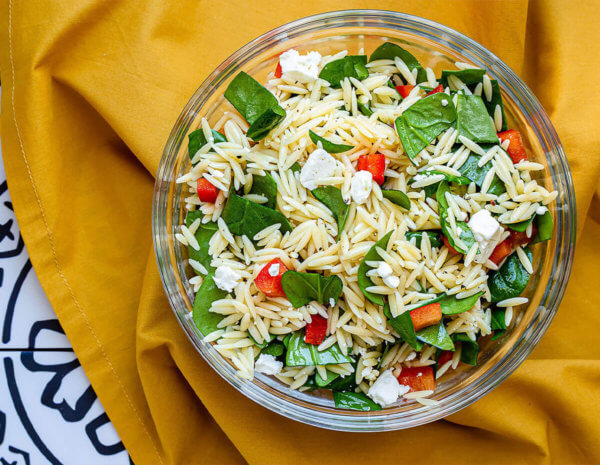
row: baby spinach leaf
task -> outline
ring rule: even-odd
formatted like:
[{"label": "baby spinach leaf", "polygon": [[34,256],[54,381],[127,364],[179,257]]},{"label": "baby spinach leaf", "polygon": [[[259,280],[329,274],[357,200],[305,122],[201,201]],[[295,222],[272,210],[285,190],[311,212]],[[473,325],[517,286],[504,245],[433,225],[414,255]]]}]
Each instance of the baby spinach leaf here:
[{"label": "baby spinach leaf", "polygon": [[399,190],[386,189],[382,189],[381,191],[384,198],[386,198],[395,204],[405,209],[410,210],[411,203],[409,197],[403,192]]},{"label": "baby spinach leaf", "polygon": [[317,351],[317,346],[304,342],[303,331],[296,331],[291,337],[288,342],[288,349],[286,355],[286,366],[303,366],[326,365],[345,363],[352,363],[353,359],[349,356],[342,353],[338,345],[336,344],[322,351]]},{"label": "baby spinach leaf", "polygon": [[[199,150],[205,145],[208,144],[202,128],[192,131],[188,136],[188,153],[191,160],[197,152]],[[215,143],[226,142],[227,140],[224,135],[215,130],[211,130]]]},{"label": "baby spinach leaf", "polygon": [[338,230],[338,238],[343,230],[350,210],[350,206],[344,202],[340,189],[333,186],[322,186],[316,188],[311,191],[314,197],[326,206],[331,212],[336,221]]},{"label": "baby spinach leaf", "polygon": [[340,153],[345,152],[352,149],[354,146],[343,144],[338,144],[331,142],[324,138],[318,135],[311,130],[309,130],[309,135],[312,142],[316,144],[320,141],[324,150],[329,153]]},{"label": "baby spinach leaf", "polygon": [[393,343],[391,343],[387,341],[385,341],[384,344],[384,348],[380,357],[379,356],[379,361],[376,367],[379,370],[386,355],[389,351],[389,350],[392,346]]},{"label": "baby spinach leaf", "polygon": [[516,223],[508,224],[506,226],[511,229],[518,232],[525,232],[527,228],[533,221],[536,215],[534,214],[527,220]]},{"label": "baby spinach leaf", "polygon": [[[438,136],[454,124],[456,120],[456,110],[452,102],[448,95],[444,93],[436,93],[418,101],[407,109],[394,122],[405,152],[411,161]],[[445,106],[441,103],[443,101],[447,102]]]},{"label": "baby spinach leaf", "polygon": [[427,344],[434,346],[443,350],[447,350],[454,351],[455,349],[453,342],[447,332],[442,320],[438,324],[426,327],[416,332],[417,339]]},{"label": "baby spinach leaf", "polygon": [[482,69],[478,69],[472,68],[474,69],[450,70],[443,70],[441,77],[440,82],[444,87],[448,86],[448,76],[452,75],[458,78],[465,84],[468,86],[472,84],[476,84],[482,82],[484,76],[487,70]]},{"label": "baby spinach leaf", "polygon": [[[403,341],[409,344],[414,350],[421,350],[422,344],[417,340],[417,336],[411,319],[410,312],[406,311],[398,316],[393,318],[388,319],[390,326],[396,331]],[[386,309],[389,316],[389,307],[386,302],[384,312]]]},{"label": "baby spinach leaf", "polygon": [[507,121],[504,110],[500,87],[497,80],[491,79],[492,91],[492,97],[489,103],[485,97],[482,98],[483,100],[489,115],[493,117],[495,110],[496,106],[499,105],[501,109],[502,115],[502,125],[501,130],[504,131],[508,129]]},{"label": "baby spinach leaf", "polygon": [[443,243],[442,235],[440,232],[436,231],[418,230],[420,231],[409,231],[405,233],[406,240],[410,240],[414,237],[416,239],[415,244],[419,248],[421,245],[422,237],[422,233],[426,233],[428,236],[432,247],[441,247]]},{"label": "baby spinach leaf", "polygon": [[498,339],[504,335],[506,331],[505,316],[505,308],[496,308],[492,310],[491,326],[490,327],[494,333],[492,339],[493,342]]},{"label": "baby spinach leaf", "polygon": [[455,295],[446,295],[439,300],[443,315],[453,315],[457,314],[462,313],[471,309],[476,304],[479,299],[483,294],[482,292],[476,294],[462,299],[458,299]]},{"label": "baby spinach leaf", "polygon": [[369,300],[377,305],[384,305],[385,300],[383,295],[375,294],[367,291],[366,288],[373,285],[372,280],[366,275],[370,268],[366,262],[369,261],[379,261],[381,258],[376,250],[376,247],[386,248],[390,237],[393,231],[390,231],[381,239],[377,243],[373,245],[365,255],[359,266],[357,274],[358,282],[360,288],[363,293]]},{"label": "baby spinach leaf", "polygon": [[[520,296],[526,287],[528,283],[530,275],[522,265],[516,253],[512,253],[506,260],[499,270],[493,272],[488,280],[488,286],[490,290],[492,302],[499,302],[506,299]],[[524,250],[531,261],[532,255],[530,250],[527,246]]]},{"label": "baby spinach leaf", "polygon": [[[470,184],[471,180],[464,176],[456,176],[451,174],[436,170],[427,170],[429,171],[420,172],[415,176],[409,179],[408,183],[411,185],[418,181],[414,178],[417,176],[426,176],[443,175],[446,181],[454,183],[458,185],[466,185]],[[439,182],[424,187],[425,193],[428,198],[434,195],[439,185]],[[416,178],[419,179],[423,178]]]},{"label": "baby spinach leaf", "polygon": [[537,233],[532,242],[533,244],[549,240],[551,239],[553,230],[553,218],[550,212],[546,211],[543,215],[536,216],[536,221]]},{"label": "baby spinach leaf", "polygon": [[[460,247],[456,245],[450,230],[450,226],[447,220],[447,215],[448,205],[445,193],[450,191],[446,181],[441,181],[435,196],[438,203],[438,211],[440,219],[440,225],[449,242],[455,250],[461,253],[466,254],[468,250],[464,250]],[[455,221],[457,228],[461,229],[460,238],[469,249],[475,241],[472,231],[464,221]]]},{"label": "baby spinach leaf", "polygon": [[[355,377],[353,373],[344,377],[340,376],[331,382],[328,387],[333,391],[350,391],[355,389],[357,385],[356,386]],[[353,364],[355,369],[356,369],[356,364]]]},{"label": "baby spinach leaf", "polygon": [[493,124],[481,97],[474,95],[470,95],[458,94],[456,113],[456,121],[459,136],[464,136],[476,143],[498,143],[498,137]]},{"label": "baby spinach leaf", "polygon": [[284,291],[289,301],[296,309],[314,300],[324,305],[330,305],[330,299],[337,301],[342,292],[343,284],[340,278],[334,275],[325,277],[317,273],[307,273],[288,270],[282,276],[281,283]]},{"label": "baby spinach leaf", "polygon": [[193,319],[196,326],[203,335],[205,336],[220,328],[216,325],[223,319],[222,315],[215,313],[209,311],[214,301],[222,299],[226,297],[228,293],[218,288],[213,279],[214,275],[211,271],[204,279],[201,286],[196,295],[193,305]]},{"label": "baby spinach leaf", "polygon": [[292,227],[284,215],[277,211],[250,201],[239,196],[231,192],[221,216],[227,225],[231,233],[239,236],[244,235],[252,239],[259,232],[271,225],[279,223],[281,232],[284,233],[292,230]]},{"label": "baby spinach leaf", "polygon": [[261,205],[272,209],[276,209],[277,192],[277,185],[275,181],[270,174],[266,173],[266,176],[253,175],[253,181],[251,189],[248,193],[253,194],[261,195],[267,198],[267,202]]},{"label": "baby spinach leaf", "polygon": [[[213,268],[211,265],[212,257],[209,253],[209,242],[212,237],[218,228],[214,222],[200,224],[194,235],[199,245],[199,250],[196,250],[190,246],[188,246],[188,257],[199,262],[210,272]],[[198,218],[202,218],[203,214],[198,210],[194,211],[191,211],[186,215],[185,222],[188,227]]]},{"label": "baby spinach leaf", "polygon": [[360,112],[364,115],[368,117],[370,117],[373,113],[373,111],[366,105],[360,102],[357,102],[357,106]]},{"label": "baby spinach leaf", "polygon": [[416,81],[419,83],[426,81],[427,77],[425,70],[414,56],[410,52],[395,44],[390,42],[386,42],[377,48],[371,55],[369,59],[369,62],[382,59],[388,59],[393,60],[397,56],[405,63],[410,70],[417,69],[417,76]]},{"label": "baby spinach leaf", "polygon": [[294,162],[294,163],[290,168],[291,171],[295,173],[300,173],[301,171],[301,166],[298,162]]},{"label": "baby spinach leaf", "polygon": [[470,339],[466,334],[462,333],[456,333],[451,336],[451,339],[455,342],[460,342],[461,346],[461,351],[460,362],[475,366],[477,365],[479,350],[479,346],[477,342]]},{"label": "baby spinach leaf", "polygon": [[323,379],[318,371],[315,376],[315,381],[316,385],[322,388],[328,385],[340,376],[339,374],[326,370],[326,377],[327,378]]},{"label": "baby spinach leaf", "polygon": [[[472,153],[470,153],[466,161],[458,170],[465,177],[469,179],[479,187],[481,186],[487,173],[492,167],[491,161],[479,168],[478,163],[481,157]],[[506,191],[504,183],[495,175],[488,191],[489,194],[500,195]]]},{"label": "baby spinach leaf", "polygon": [[335,406],[337,408],[342,408],[363,411],[377,411],[383,409],[380,405],[374,402],[363,393],[349,392],[335,392],[334,390],[333,395]]},{"label": "baby spinach leaf", "polygon": [[341,87],[341,82],[347,77],[352,77],[361,80],[368,78],[369,73],[366,67],[367,59],[366,55],[355,55],[353,56],[348,56],[331,62],[325,65],[321,71],[319,77],[329,82],[332,88],[337,88]]},{"label": "baby spinach leaf", "polygon": [[269,339],[268,341],[264,341],[260,343],[256,341],[256,339],[249,333],[248,332],[248,336],[256,346],[262,349],[266,348],[269,344],[270,342],[274,340],[276,336],[272,334],[269,334]]},{"label": "baby spinach leaf", "polygon": [[284,118],[286,114],[284,109],[280,107],[276,97],[258,82],[244,72],[240,72],[231,82],[224,93],[225,97],[240,113],[250,125],[246,135],[256,141],[263,138]]},{"label": "baby spinach leaf", "polygon": [[283,355],[285,351],[285,345],[281,341],[277,340],[273,340],[261,350],[261,354],[271,355],[275,357],[279,357]]}]

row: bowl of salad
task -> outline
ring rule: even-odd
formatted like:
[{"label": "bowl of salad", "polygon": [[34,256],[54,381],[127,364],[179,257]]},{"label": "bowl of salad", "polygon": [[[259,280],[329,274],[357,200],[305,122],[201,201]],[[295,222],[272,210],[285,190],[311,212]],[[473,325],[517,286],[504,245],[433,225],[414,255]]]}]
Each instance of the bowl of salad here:
[{"label": "bowl of salad", "polygon": [[295,21],[268,32],[235,52],[206,79],[184,108],[167,142],[156,179],[153,216],[154,241],[161,277],[175,315],[193,344],[217,373],[252,400],[284,416],[316,426],[347,431],[375,431],[406,428],[440,419],[476,401],[512,373],[538,343],[560,304],[571,269],[576,223],[575,197],[568,162],[552,124],[534,94],[500,59],[466,36],[437,23],[395,12],[353,10],[321,14]]}]

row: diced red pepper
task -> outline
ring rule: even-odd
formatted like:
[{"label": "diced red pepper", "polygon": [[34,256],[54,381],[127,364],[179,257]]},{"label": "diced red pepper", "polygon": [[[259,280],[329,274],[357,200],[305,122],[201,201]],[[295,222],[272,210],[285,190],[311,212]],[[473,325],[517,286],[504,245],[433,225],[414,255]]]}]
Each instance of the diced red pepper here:
[{"label": "diced red pepper", "polygon": [[418,308],[410,311],[410,315],[415,331],[417,331],[425,327],[430,326],[437,323],[441,320],[442,316],[442,312],[440,303],[436,302]]},{"label": "diced red pepper", "polygon": [[384,183],[385,161],[385,155],[378,153],[374,153],[376,154],[361,155],[358,160],[358,170],[368,171],[371,172],[374,181],[380,185]]},{"label": "diced red pepper", "polygon": [[423,367],[403,367],[400,374],[397,378],[399,383],[409,387],[411,392],[427,390],[435,390],[435,379],[433,369],[430,365]]},{"label": "diced red pepper", "polygon": [[269,297],[285,297],[286,295],[282,287],[281,280],[282,276],[288,269],[279,258],[274,258],[263,267],[255,279],[255,284],[257,288]]},{"label": "diced red pepper", "polygon": [[532,236],[528,237],[526,231],[522,232],[515,231],[511,231],[510,238],[512,242],[512,246],[515,248],[519,246],[525,245],[530,243],[536,235],[537,231],[535,224],[532,224],[532,230],[531,235]]},{"label": "diced red pepper", "polygon": [[444,91],[444,89],[442,85],[438,85],[438,86],[426,94],[426,96],[432,95],[433,94],[440,93]]},{"label": "diced red pepper", "polygon": [[512,251],[512,242],[510,237],[503,241],[498,244],[493,251],[489,258],[494,264],[499,265]]},{"label": "diced red pepper", "polygon": [[309,344],[316,345],[320,345],[325,338],[328,322],[328,320],[320,315],[316,314],[317,315],[311,315],[311,322],[306,325],[305,330],[305,342]]},{"label": "diced red pepper", "polygon": [[502,143],[508,139],[509,145],[507,151],[513,162],[513,164],[519,163],[520,161],[527,160],[527,156],[523,142],[519,131],[512,129],[502,132],[497,134],[500,139]]},{"label": "diced red pepper", "polygon": [[443,240],[444,244],[447,248],[448,249],[450,254],[453,255],[457,255],[461,252],[456,251],[449,242],[446,236],[444,234],[443,236]]},{"label": "diced red pepper", "polygon": [[277,78],[281,78],[282,76],[282,68],[280,63],[278,60],[277,66],[274,73],[274,77]]},{"label": "diced red pepper", "polygon": [[414,88],[416,86],[412,85],[403,85],[399,86],[395,86],[396,91],[403,97],[401,98],[406,98]]},{"label": "diced red pepper", "polygon": [[204,178],[197,179],[197,193],[200,201],[205,202],[214,203],[217,198],[219,193],[219,189]]},{"label": "diced red pepper", "polygon": [[453,358],[453,356],[454,352],[450,351],[443,351],[440,355],[437,361],[438,368],[442,366]]}]

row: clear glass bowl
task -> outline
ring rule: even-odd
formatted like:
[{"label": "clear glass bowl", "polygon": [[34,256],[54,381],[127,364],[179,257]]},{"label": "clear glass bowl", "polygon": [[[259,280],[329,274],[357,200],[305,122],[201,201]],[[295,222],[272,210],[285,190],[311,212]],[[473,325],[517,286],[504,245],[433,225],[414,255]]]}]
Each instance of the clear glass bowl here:
[{"label": "clear glass bowl", "polygon": [[[474,402],[494,388],[513,372],[534,348],[548,327],[561,301],[570,274],[574,250],[576,219],[575,197],[569,166],[561,143],[547,115],[537,99],[519,77],[497,57],[473,40],[443,25],[421,18],[400,13],[374,10],[354,10],[320,14],[295,21],[274,29],[249,43],[226,59],[199,87],[180,114],[167,141],[156,178],[153,209],[153,237],[161,277],[173,310],[182,327],[200,354],[223,378],[250,399],[286,417],[316,426],[343,431],[381,431],[412,427],[443,418]],[[534,246],[534,274],[526,291],[530,301],[519,322],[503,339],[483,347],[478,367],[465,367],[454,376],[441,379],[432,398],[439,401],[439,405],[426,407],[413,401],[376,412],[362,412],[336,409],[331,399],[323,395],[292,391],[275,379],[259,374],[252,382],[237,377],[232,366],[204,341],[190,318],[194,294],[187,280],[193,274],[186,260],[188,252],[173,238],[184,217],[181,186],[173,181],[188,170],[187,135],[199,126],[200,117],[205,116],[212,124],[227,107],[223,94],[229,82],[242,69],[263,83],[274,68],[279,54],[292,47],[301,50],[317,50],[324,54],[347,49],[354,55],[363,47],[367,55],[384,41],[396,41],[415,55],[423,65],[432,67],[437,75],[442,68],[454,69],[454,61],[468,62],[485,69],[500,82],[509,126],[520,130],[528,147],[529,157],[546,165],[537,181],[559,192],[556,204],[550,207],[555,220],[553,240]]]}]

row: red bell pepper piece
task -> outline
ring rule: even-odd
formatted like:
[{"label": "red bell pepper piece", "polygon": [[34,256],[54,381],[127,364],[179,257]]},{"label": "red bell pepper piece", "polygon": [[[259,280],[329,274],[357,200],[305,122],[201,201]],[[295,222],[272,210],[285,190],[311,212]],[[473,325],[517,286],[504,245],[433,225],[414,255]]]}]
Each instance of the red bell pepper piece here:
[{"label": "red bell pepper piece", "polygon": [[200,201],[205,202],[214,203],[217,198],[219,193],[219,189],[204,178],[197,179],[197,193]]},{"label": "red bell pepper piece", "polygon": [[396,91],[403,97],[401,98],[406,98],[414,88],[416,86],[412,85],[403,85],[399,86],[395,86]]},{"label": "red bell pepper piece", "polygon": [[437,361],[437,363],[438,367],[442,367],[442,366],[453,358],[453,356],[454,352],[450,351],[443,351],[440,355]]},{"label": "red bell pepper piece", "polygon": [[282,68],[280,63],[278,60],[277,66],[274,73],[274,77],[277,78],[281,78],[282,76]]},{"label": "red bell pepper piece", "polygon": [[435,390],[435,379],[433,369],[430,365],[425,367],[403,367],[400,374],[397,378],[399,383],[409,387],[411,392],[427,390]]},{"label": "red bell pepper piece", "polygon": [[497,134],[500,139],[502,143],[508,139],[509,145],[507,151],[513,162],[513,164],[519,163],[520,161],[527,160],[527,156],[523,142],[519,131],[512,129],[502,132]]},{"label": "red bell pepper piece", "polygon": [[503,241],[498,244],[493,251],[489,258],[494,264],[499,265],[512,251],[512,242],[510,237]]},{"label": "red bell pepper piece", "polygon": [[425,95],[428,96],[433,94],[440,93],[444,91],[444,89],[442,85],[439,85],[432,90]]},{"label": "red bell pepper piece", "polygon": [[316,314],[317,315],[311,315],[311,322],[306,325],[305,330],[305,342],[309,344],[316,345],[320,345],[325,338],[328,322],[328,320],[320,315]]},{"label": "red bell pepper piece", "polygon": [[384,183],[385,161],[385,155],[378,153],[374,153],[376,154],[361,155],[358,160],[358,170],[361,171],[362,170],[371,172],[374,181],[380,185]]},{"label": "red bell pepper piece", "polygon": [[461,252],[456,251],[449,242],[446,236],[444,235],[443,234],[443,239],[444,245],[448,248],[450,255],[457,255]]},{"label": "red bell pepper piece", "polygon": [[441,320],[442,316],[442,312],[440,303],[436,302],[415,309],[410,311],[410,315],[415,331],[417,331],[425,327],[430,326],[437,323]]},{"label": "red bell pepper piece", "polygon": [[279,258],[275,258],[264,266],[255,278],[255,284],[257,288],[269,297],[285,297],[286,295],[282,287],[281,280],[282,276],[288,269]]}]

